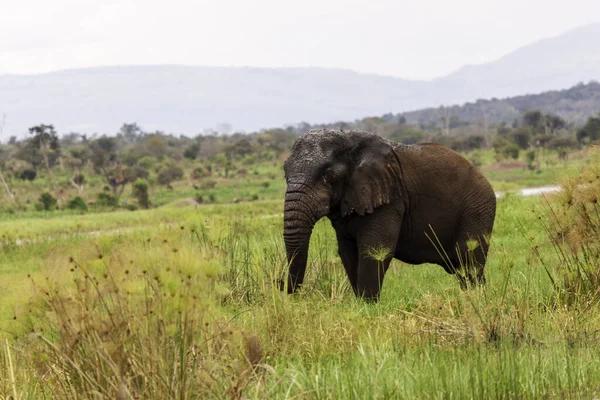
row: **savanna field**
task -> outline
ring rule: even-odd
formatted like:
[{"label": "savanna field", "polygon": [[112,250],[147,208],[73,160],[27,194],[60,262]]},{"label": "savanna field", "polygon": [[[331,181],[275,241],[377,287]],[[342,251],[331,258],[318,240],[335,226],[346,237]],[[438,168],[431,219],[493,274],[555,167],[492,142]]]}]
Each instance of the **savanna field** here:
[{"label": "savanna field", "polygon": [[[281,293],[277,283],[287,269],[283,239],[283,195],[285,187],[280,166],[267,165],[257,175],[220,183],[212,192],[217,202],[207,205],[187,200],[195,192],[182,184],[154,194],[155,207],[149,210],[92,212],[60,211],[32,211],[0,214],[0,399],[177,399],[266,398],[337,399],[600,398],[599,240],[600,218],[600,161],[593,150],[571,156],[568,162],[556,161],[537,172],[484,161],[482,169],[497,191],[560,183],[564,189],[557,194],[528,198],[509,193],[500,198],[486,269],[487,287],[462,292],[455,278],[436,265],[413,266],[394,261],[385,279],[381,300],[374,305],[355,298],[337,254],[337,240],[328,219],[320,220],[312,235],[306,281],[301,291],[291,296]],[[28,183],[18,189],[37,199],[41,190]]]}]

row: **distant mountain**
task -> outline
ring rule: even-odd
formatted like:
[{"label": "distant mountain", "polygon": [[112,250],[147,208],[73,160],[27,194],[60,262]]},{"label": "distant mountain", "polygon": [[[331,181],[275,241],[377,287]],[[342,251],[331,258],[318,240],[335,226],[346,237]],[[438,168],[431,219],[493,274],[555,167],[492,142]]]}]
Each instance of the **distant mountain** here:
[{"label": "distant mountain", "polygon": [[486,121],[490,124],[496,122],[502,122],[511,123],[523,115],[523,111],[530,110],[540,110],[544,113],[558,115],[566,121],[578,125],[583,125],[589,117],[600,113],[600,82],[591,82],[587,84],[579,84],[566,90],[550,91],[532,95],[525,95],[500,99],[494,98],[490,100],[479,100],[460,105],[456,105],[444,107],[433,107],[405,113],[397,114],[403,116],[408,123],[425,127],[437,124],[443,116],[456,117],[461,121],[472,122],[481,122]]},{"label": "distant mountain", "polygon": [[546,39],[522,48],[492,63],[465,67],[450,75],[428,82],[357,73],[348,70],[316,68],[282,68],[278,69],[176,66],[139,66],[105,67],[69,70],[39,75],[0,75],[0,114],[6,114],[6,125],[2,140],[11,135],[23,136],[28,127],[40,123],[53,123],[59,132],[113,133],[125,122],[136,122],[147,130],[160,130],[170,133],[193,135],[227,122],[235,130],[247,131],[302,122],[325,123],[340,120],[353,120],[369,116],[402,112],[441,105],[462,103],[480,98],[505,97],[565,88],[594,79],[600,80],[600,23],[573,30],[555,38]]},{"label": "distant mountain", "polygon": [[452,103],[460,103],[481,98],[504,97],[568,88],[580,82],[587,82],[591,80],[600,80],[600,22],[578,28],[556,37],[545,39],[523,47],[494,62],[482,65],[466,66],[451,74],[431,82],[435,95]]},{"label": "distant mountain", "polygon": [[420,102],[414,96],[424,84],[391,77],[362,74],[340,69],[302,68],[279,69],[170,66],[131,66],[69,70],[40,75],[22,76],[16,75],[0,76],[0,113],[6,113],[7,125],[4,136],[26,132],[27,127],[41,123],[53,123],[59,132],[116,132],[123,122],[136,122],[147,130],[162,130],[168,133],[198,134],[205,128],[213,128],[226,122],[236,130],[252,130],[298,123],[302,121],[317,122],[344,120],[430,104],[424,100]]}]

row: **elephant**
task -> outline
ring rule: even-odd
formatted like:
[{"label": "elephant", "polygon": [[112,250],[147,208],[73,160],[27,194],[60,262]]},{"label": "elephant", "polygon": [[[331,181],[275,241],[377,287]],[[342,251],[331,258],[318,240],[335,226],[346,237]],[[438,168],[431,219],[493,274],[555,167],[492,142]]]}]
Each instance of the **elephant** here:
[{"label": "elephant", "polygon": [[430,143],[407,145],[390,141],[370,132],[347,130],[312,129],[299,137],[294,143],[290,154],[284,163],[286,185],[283,236],[289,268],[287,280],[280,280],[281,289],[293,294],[304,282],[310,238],[315,223],[323,217],[328,217],[335,231],[338,244],[338,252],[355,295],[369,301],[378,302],[384,276],[393,257],[408,264],[434,263],[442,266],[446,272],[456,275],[462,289],[486,285],[484,271],[496,210],[496,197],[491,185],[472,163],[444,145]]}]

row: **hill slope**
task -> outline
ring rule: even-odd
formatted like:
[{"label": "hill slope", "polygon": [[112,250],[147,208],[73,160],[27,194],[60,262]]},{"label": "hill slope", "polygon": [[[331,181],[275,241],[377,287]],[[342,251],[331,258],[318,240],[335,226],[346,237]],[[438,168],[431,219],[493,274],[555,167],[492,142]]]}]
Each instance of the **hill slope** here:
[{"label": "hill slope", "polygon": [[539,94],[518,96],[501,99],[479,100],[461,105],[457,105],[446,107],[428,108],[406,113],[401,113],[409,123],[425,126],[439,121],[445,115],[457,117],[461,120],[470,122],[487,120],[488,123],[499,122],[511,123],[522,115],[523,111],[538,109],[547,114],[556,114],[568,122],[580,125],[584,124],[590,116],[600,113],[600,82],[591,82],[587,84],[580,84],[568,89],[544,92]]},{"label": "hill slope", "polygon": [[557,37],[545,39],[518,49],[496,61],[482,65],[464,67],[450,75],[435,80],[431,83],[436,89],[438,94],[454,103],[470,101],[480,98],[505,97],[568,88],[580,82],[587,82],[591,80],[600,80],[600,22],[575,29]]}]

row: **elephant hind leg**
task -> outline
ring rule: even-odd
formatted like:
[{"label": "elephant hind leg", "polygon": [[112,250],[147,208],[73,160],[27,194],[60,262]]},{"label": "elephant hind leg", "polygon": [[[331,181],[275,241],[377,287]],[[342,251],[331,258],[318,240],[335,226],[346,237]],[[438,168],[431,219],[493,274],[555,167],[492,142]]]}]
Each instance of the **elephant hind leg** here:
[{"label": "elephant hind leg", "polygon": [[480,286],[485,286],[486,282],[485,273],[485,267],[489,245],[486,239],[482,237],[475,239],[470,237],[459,240],[455,247],[455,250],[443,267],[449,274],[454,274],[458,281],[461,289],[465,290]]},{"label": "elephant hind leg", "polygon": [[460,243],[457,247],[457,255],[463,282],[461,283],[461,287],[470,287],[485,286],[486,282],[485,273],[485,267],[489,245],[486,238],[480,236],[475,238],[469,237],[462,239]]}]

